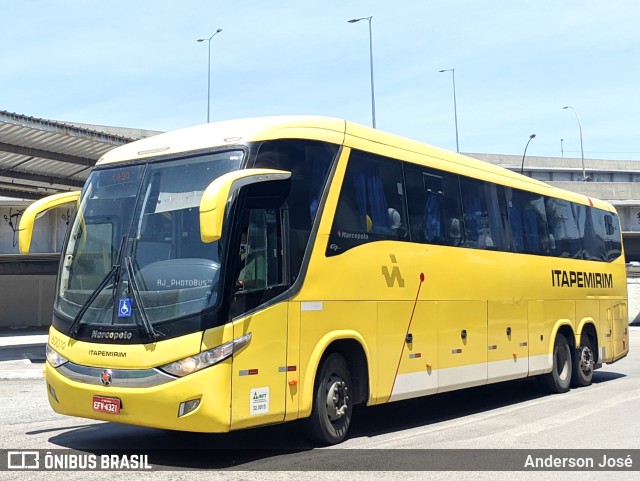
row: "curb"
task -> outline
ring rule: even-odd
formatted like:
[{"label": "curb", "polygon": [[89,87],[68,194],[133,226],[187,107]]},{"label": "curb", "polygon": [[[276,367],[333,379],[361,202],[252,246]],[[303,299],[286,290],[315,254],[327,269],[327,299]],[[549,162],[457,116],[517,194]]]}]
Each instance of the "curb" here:
[{"label": "curb", "polygon": [[44,379],[45,363],[32,363],[26,359],[25,360],[9,361],[4,361],[0,362],[0,380],[22,380],[29,379],[31,380]]},{"label": "curb", "polygon": [[33,380],[44,379],[45,362],[45,347],[47,340],[47,335],[39,333],[30,333],[26,335],[13,333],[1,333],[6,335],[0,335],[0,381],[5,380]]},{"label": "curb", "polygon": [[42,344],[44,350],[44,345],[46,344],[48,339],[48,335],[44,334],[42,335],[10,335],[4,336],[0,335],[0,347],[14,347],[26,345],[33,345]]}]

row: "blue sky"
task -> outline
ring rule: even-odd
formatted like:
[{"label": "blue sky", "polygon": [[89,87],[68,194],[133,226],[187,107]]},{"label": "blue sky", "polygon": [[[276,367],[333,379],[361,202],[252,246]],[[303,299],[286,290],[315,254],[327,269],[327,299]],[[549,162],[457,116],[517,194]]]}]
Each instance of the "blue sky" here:
[{"label": "blue sky", "polygon": [[456,149],[451,72],[439,73],[440,69],[455,68],[460,151],[521,155],[530,134],[535,133],[526,155],[557,156],[580,157],[579,128],[574,113],[561,107],[571,104],[581,117],[586,158],[640,159],[639,97],[640,2],[629,0],[413,0],[267,0],[93,1],[3,0],[0,21],[0,110],[49,119],[158,130],[169,130],[207,122],[207,43],[195,41],[223,29],[211,42],[211,121],[266,115],[313,114],[344,118],[370,126],[371,122],[368,22],[346,23],[351,18],[372,16],[376,112],[377,128],[449,149]]}]

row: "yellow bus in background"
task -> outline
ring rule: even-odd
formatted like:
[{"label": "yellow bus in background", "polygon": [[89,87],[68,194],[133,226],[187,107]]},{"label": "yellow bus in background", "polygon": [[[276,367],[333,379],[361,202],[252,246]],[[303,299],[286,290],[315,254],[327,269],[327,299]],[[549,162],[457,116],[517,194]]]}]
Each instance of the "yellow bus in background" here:
[{"label": "yellow bus in background", "polygon": [[372,405],[535,375],[545,390],[558,393],[591,383],[594,369],[628,354],[626,274],[618,217],[611,204],[560,189],[474,159],[338,119],[318,117],[272,117],[207,124],[152,137],[114,149],[99,160],[81,193],[63,193],[37,201],[22,216],[19,241],[21,252],[28,252],[35,220],[45,210],[72,201],[78,205],[62,253],[47,351],[46,380],[50,404],[59,414],[183,431],[222,432],[305,418],[311,433],[322,444],[335,444],[345,439],[355,404]]}]

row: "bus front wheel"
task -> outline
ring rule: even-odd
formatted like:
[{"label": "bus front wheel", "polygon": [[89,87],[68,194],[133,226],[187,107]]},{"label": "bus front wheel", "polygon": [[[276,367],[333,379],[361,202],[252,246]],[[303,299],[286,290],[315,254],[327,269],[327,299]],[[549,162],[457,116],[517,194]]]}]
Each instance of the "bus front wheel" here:
[{"label": "bus front wheel", "polygon": [[539,380],[542,388],[547,391],[553,393],[563,393],[568,391],[571,383],[572,375],[572,359],[570,347],[566,338],[563,334],[558,333],[554,342],[552,371],[550,373],[540,376]]},{"label": "bus front wheel", "polygon": [[332,445],[341,442],[346,436],[351,420],[353,403],[352,390],[352,381],[348,365],[344,357],[338,353],[333,353],[326,357],[320,368],[315,383],[314,401],[310,421],[310,430],[313,437],[316,441],[324,445]]}]

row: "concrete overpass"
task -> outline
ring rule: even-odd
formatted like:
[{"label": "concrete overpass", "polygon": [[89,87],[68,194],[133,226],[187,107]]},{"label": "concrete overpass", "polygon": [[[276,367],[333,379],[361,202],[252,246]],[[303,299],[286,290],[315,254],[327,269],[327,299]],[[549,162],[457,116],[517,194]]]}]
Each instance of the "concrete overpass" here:
[{"label": "concrete overpass", "polygon": [[17,246],[17,229],[22,211],[34,200],[58,192],[81,189],[91,169],[103,154],[117,146],[158,133],[154,131],[72,123],[36,118],[0,110],[0,327],[41,326],[50,324],[55,279],[61,247],[70,213],[67,209],[57,209],[48,213],[39,222],[33,240],[33,254],[26,256],[20,255]]}]

